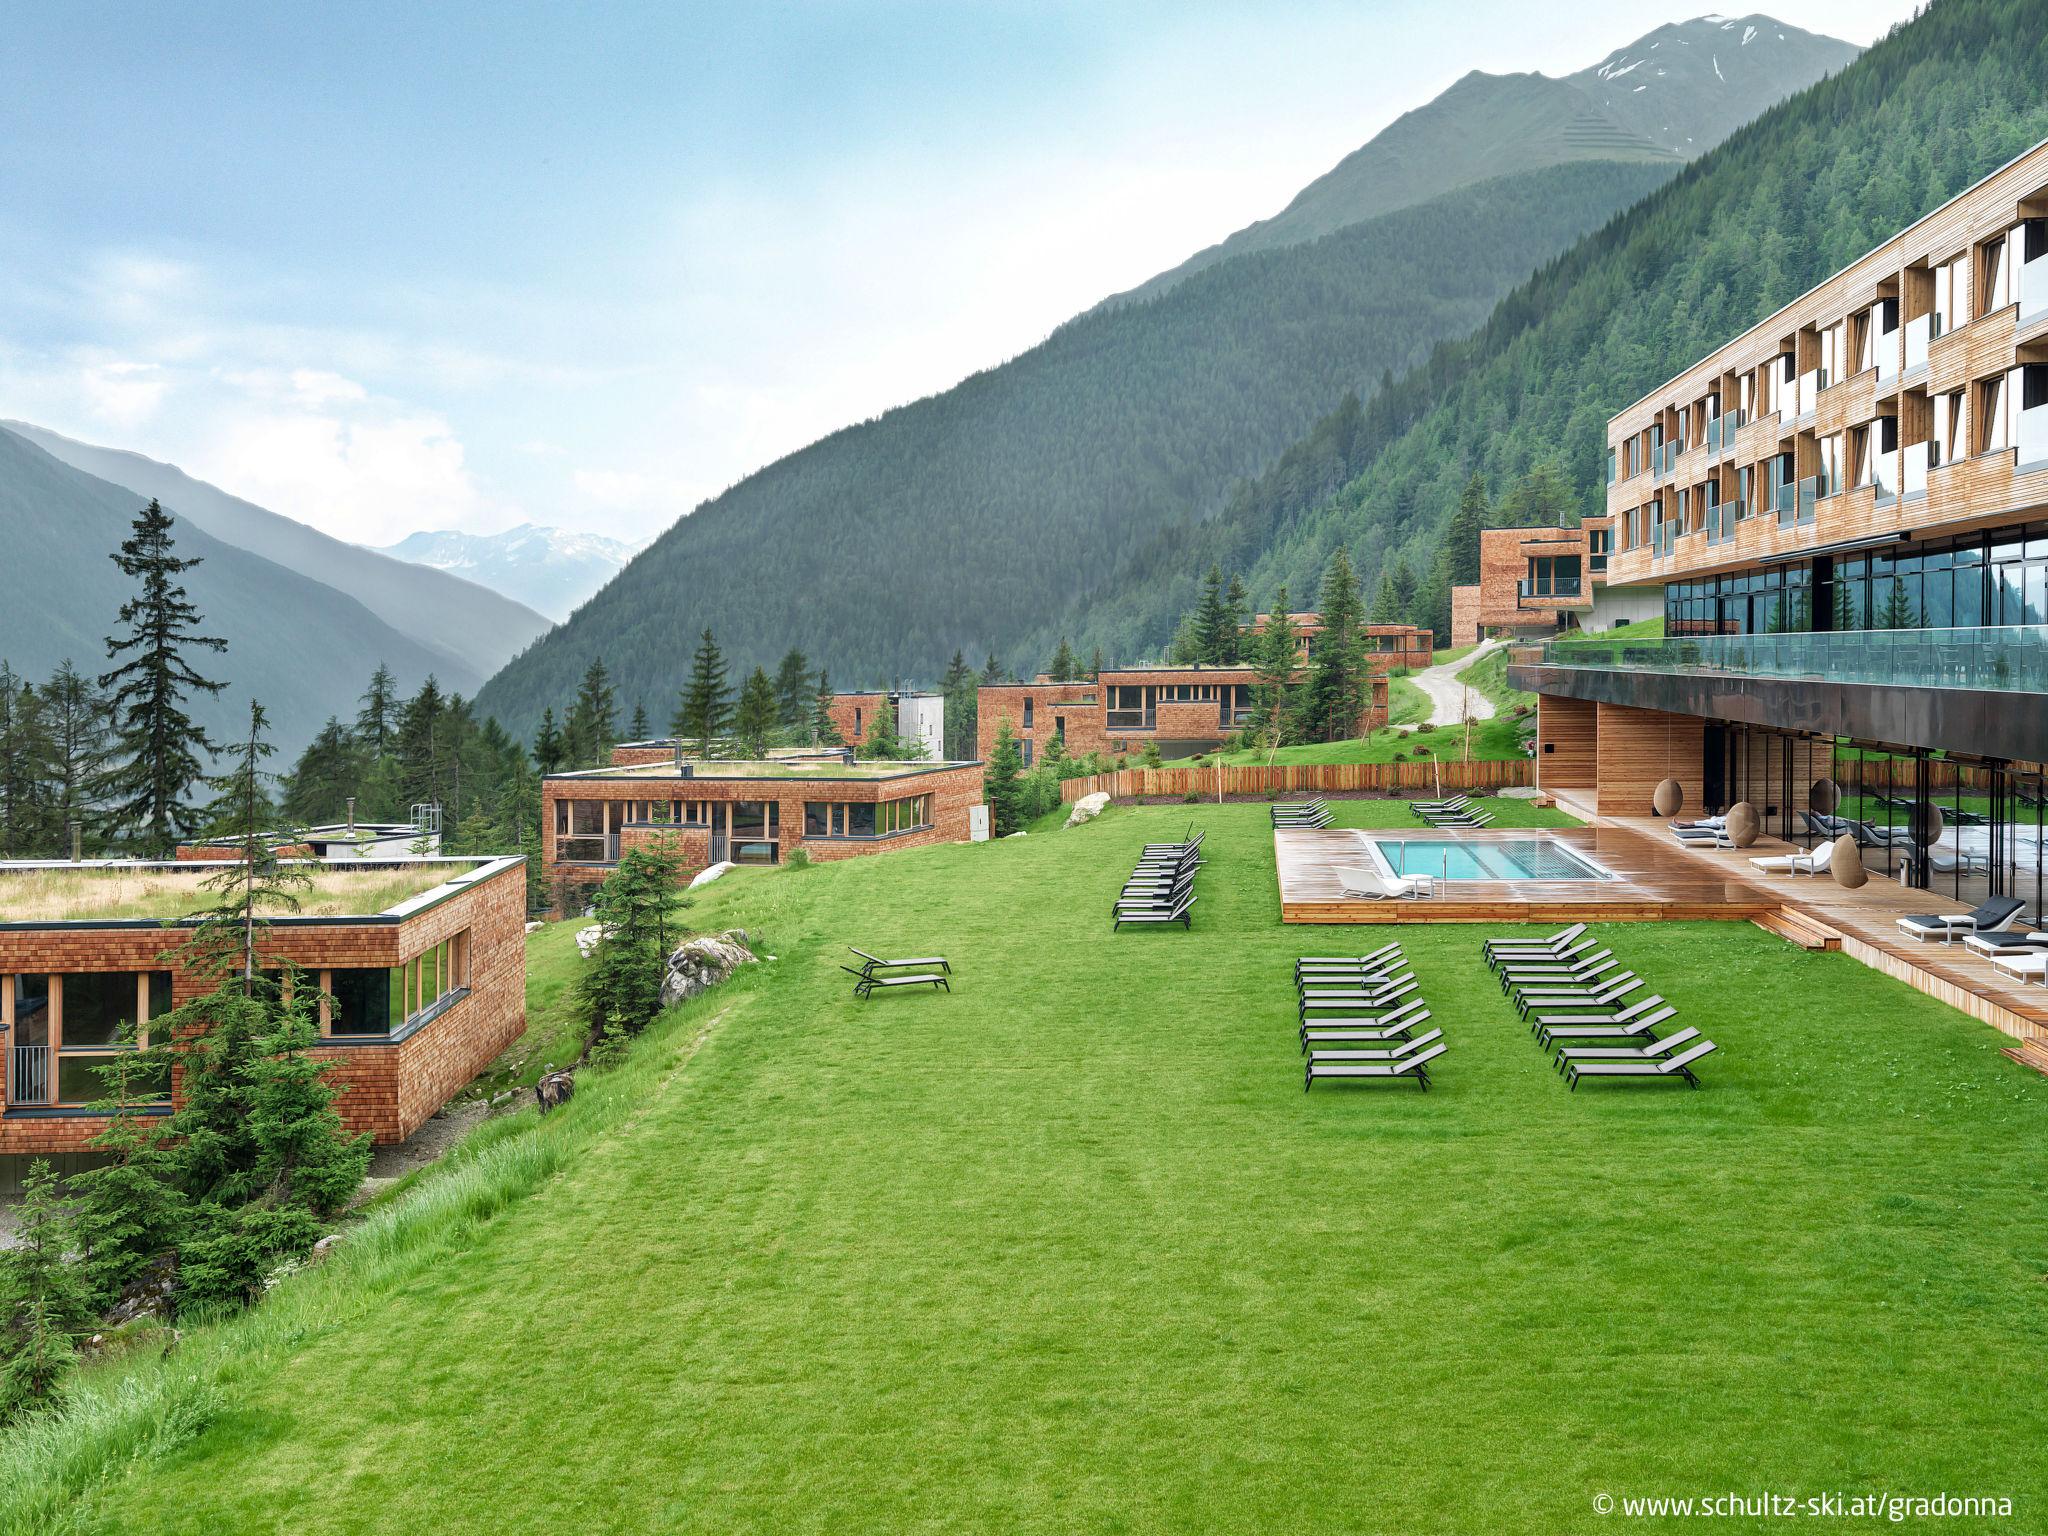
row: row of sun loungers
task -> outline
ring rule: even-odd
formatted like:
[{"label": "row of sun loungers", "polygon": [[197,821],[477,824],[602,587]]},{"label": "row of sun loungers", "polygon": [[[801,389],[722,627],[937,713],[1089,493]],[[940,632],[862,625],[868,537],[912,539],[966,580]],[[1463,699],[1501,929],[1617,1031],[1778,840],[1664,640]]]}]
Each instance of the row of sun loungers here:
[{"label": "row of sun loungers", "polygon": [[1112,908],[1114,930],[1128,924],[1170,925],[1177,922],[1186,930],[1191,929],[1191,909],[1196,900],[1193,890],[1194,876],[1202,863],[1200,852],[1204,834],[1197,834],[1191,825],[1188,837],[1183,842],[1147,845]]},{"label": "row of sun loungers", "polygon": [[1446,1051],[1440,1028],[1421,1032],[1431,1016],[1397,941],[1362,956],[1305,956],[1295,962],[1300,1048],[1305,1059],[1304,1092],[1318,1081],[1412,1081],[1425,1092],[1430,1085],[1429,1064]]},{"label": "row of sun loungers", "polygon": [[1476,802],[1462,794],[1446,800],[1410,802],[1410,808],[1418,817],[1436,828],[1452,830],[1481,829],[1489,825],[1494,819],[1493,813],[1478,811]]},{"label": "row of sun loungers", "polygon": [[1621,969],[1609,950],[1595,945],[1583,924],[1574,924],[1541,940],[1499,939],[1486,941],[1482,952],[1544,1050],[1555,1053],[1554,1064],[1574,1092],[1581,1078],[1679,1078],[1695,1088],[1701,1085],[1691,1066],[1717,1047],[1689,1026],[1660,1037],[1656,1031],[1675,1017],[1676,1009],[1657,993],[1639,996],[1644,983],[1632,972]]},{"label": "row of sun loungers", "polygon": [[856,978],[854,993],[856,999],[865,1000],[876,990],[923,986],[950,992],[950,964],[944,956],[932,956],[889,960],[848,945],[849,950],[863,963],[857,968],[843,965],[839,967]]},{"label": "row of sun loungers", "polygon": [[1329,826],[1330,820],[1325,803],[1320,799],[1301,802],[1277,803],[1271,807],[1273,827],[1278,828],[1323,828]]}]

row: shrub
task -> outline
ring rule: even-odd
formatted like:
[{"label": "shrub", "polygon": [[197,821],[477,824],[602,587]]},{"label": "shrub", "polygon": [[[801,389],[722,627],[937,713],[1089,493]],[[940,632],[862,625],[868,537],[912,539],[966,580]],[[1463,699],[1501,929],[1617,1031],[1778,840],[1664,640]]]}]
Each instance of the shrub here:
[{"label": "shrub", "polygon": [[811,866],[812,860],[809,850],[804,847],[800,846],[790,850],[783,862],[785,867],[791,869],[805,869]]}]

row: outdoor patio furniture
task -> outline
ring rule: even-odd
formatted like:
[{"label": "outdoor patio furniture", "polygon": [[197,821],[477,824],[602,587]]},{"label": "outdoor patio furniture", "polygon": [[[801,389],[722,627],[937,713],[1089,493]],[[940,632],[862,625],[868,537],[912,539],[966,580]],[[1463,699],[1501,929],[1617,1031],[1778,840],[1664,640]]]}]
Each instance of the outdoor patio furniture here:
[{"label": "outdoor patio furniture", "polygon": [[1506,953],[1517,952],[1533,954],[1540,953],[1556,953],[1585,935],[1587,926],[1583,923],[1574,923],[1543,939],[1499,938],[1484,940],[1482,952],[1490,958]]},{"label": "outdoor patio furniture", "polygon": [[1995,967],[2021,981],[2037,976],[2048,986],[2048,950],[2031,954],[1995,955],[1991,959]]},{"label": "outdoor patio furniture", "polygon": [[1627,1025],[1664,1005],[1662,995],[1652,994],[1622,1008],[1609,1007],[1586,1010],[1541,1011],[1534,1014],[1531,1023],[1532,1032],[1540,1036],[1553,1026],[1604,1025]]},{"label": "outdoor patio furniture", "polygon": [[1652,1061],[1669,1055],[1698,1037],[1698,1030],[1687,1026],[1668,1036],[1641,1046],[1576,1046],[1563,1048],[1557,1053],[1556,1068],[1561,1074],[1573,1061]]},{"label": "outdoor patio furniture", "polygon": [[2020,932],[2007,929],[1988,934],[1971,934],[1964,937],[1963,944],[1966,949],[1988,959],[2002,955],[2020,955],[2048,953],[2048,931]]},{"label": "outdoor patio furniture", "polygon": [[1526,1018],[1533,1009],[1540,1007],[1560,1008],[1581,1006],[1592,1007],[1608,1005],[1643,985],[1641,977],[1630,971],[1620,971],[1603,977],[1597,986],[1548,990],[1531,989],[1520,992],[1515,999],[1517,1010]]},{"label": "outdoor patio furniture", "polygon": [[1679,1055],[1662,1061],[1573,1062],[1566,1065],[1566,1079],[1574,1092],[1579,1080],[1588,1076],[1648,1078],[1680,1077],[1695,1089],[1701,1085],[1691,1069],[1691,1064],[1717,1048],[1712,1040],[1701,1040]]},{"label": "outdoor patio furniture", "polygon": [[1827,841],[1810,851],[1778,855],[1752,857],[1748,860],[1754,868],[1766,873],[1806,874],[1816,876],[1827,873],[1831,867],[1836,845],[1833,841]]},{"label": "outdoor patio furniture", "polygon": [[1413,1037],[1392,1048],[1341,1048],[1312,1050],[1306,1053],[1310,1062],[1363,1061],[1384,1061],[1399,1060],[1432,1046],[1442,1038],[1441,1029],[1433,1029],[1422,1035]]},{"label": "outdoor patio furniture", "polygon": [[856,999],[864,1000],[870,996],[877,987],[890,988],[917,986],[930,986],[950,992],[950,984],[946,976],[937,972],[883,976],[841,965],[842,970],[856,977],[854,993]]},{"label": "outdoor patio furniture", "polygon": [[863,960],[862,971],[871,974],[878,970],[935,969],[950,974],[950,965],[944,957],[935,956],[894,960],[882,959],[849,945],[848,950]]},{"label": "outdoor patio furniture", "polygon": [[1574,956],[1589,950],[1596,942],[1583,925],[1577,925],[1577,935],[1569,942],[1557,945],[1546,945],[1525,950],[1507,949],[1488,952],[1488,961],[1491,968],[1497,971],[1506,965],[1521,964],[1566,963]]},{"label": "outdoor patio furniture", "polygon": [[1936,938],[1950,944],[1957,936],[2002,930],[2023,911],[2024,903],[2018,898],[2001,896],[1991,898],[1967,914],[1918,914],[1901,917],[1896,922],[1900,930],[1924,942]]},{"label": "outdoor patio furniture", "polygon": [[1410,802],[1410,808],[1418,815],[1425,815],[1431,812],[1464,813],[1475,803],[1469,795],[1459,794],[1442,800],[1424,800]]},{"label": "outdoor patio furniture", "polygon": [[1381,960],[1297,967],[1295,978],[1298,987],[1349,982],[1388,975],[1407,963],[1404,957],[1398,954]]},{"label": "outdoor patio furniture", "polygon": [[1597,973],[1602,961],[1612,960],[1611,950],[1603,949],[1576,955],[1569,961],[1534,964],[1515,964],[1502,967],[1499,973],[1504,994],[1529,983],[1559,982],[1576,984]]},{"label": "outdoor patio furniture", "polygon": [[1318,1043],[1384,1044],[1389,1041],[1407,1039],[1410,1033],[1430,1018],[1430,1012],[1421,999],[1417,998],[1384,1015],[1351,1017],[1325,1021],[1306,1021],[1298,1028],[1303,1051]]},{"label": "outdoor patio furniture", "polygon": [[1402,953],[1400,943],[1390,942],[1367,954],[1358,956],[1315,956],[1298,958],[1295,963],[1297,975],[1305,968],[1316,966],[1363,966],[1389,959],[1399,959]]},{"label": "outdoor patio furniture", "polygon": [[1600,958],[1567,974],[1540,973],[1516,976],[1514,967],[1502,974],[1504,992],[1516,996],[1529,992],[1575,990],[1589,990],[1604,984],[1608,973],[1618,967],[1619,961],[1609,953],[1603,951]]},{"label": "outdoor patio furniture", "polygon": [[1676,840],[1685,846],[1727,850],[1735,850],[1738,846],[1724,826],[1687,829],[1674,824],[1669,829]]},{"label": "outdoor patio furniture", "polygon": [[1389,986],[1366,990],[1305,993],[1298,1003],[1298,1020],[1305,1021],[1311,1012],[1342,1010],[1378,1013],[1416,990],[1419,984],[1412,975],[1401,978]]},{"label": "outdoor patio furniture", "polygon": [[1676,1009],[1670,1005],[1664,1004],[1623,1024],[1539,1024],[1538,1044],[1547,1051],[1563,1041],[1574,1040],[1590,1041],[1603,1040],[1655,1040],[1655,1027],[1675,1016]]},{"label": "outdoor patio furniture", "polygon": [[1305,1065],[1304,1092],[1318,1079],[1335,1080],[1413,1080],[1425,1091],[1431,1086],[1426,1064],[1444,1053],[1447,1047],[1440,1043],[1397,1062],[1345,1062],[1318,1064],[1311,1061]]},{"label": "outdoor patio furniture", "polygon": [[1340,895],[1347,900],[1394,899],[1435,896],[1435,878],[1425,874],[1386,876],[1375,870],[1356,867],[1346,867],[1335,870],[1340,883]]},{"label": "outdoor patio furniture", "polygon": [[1473,816],[1427,817],[1433,827],[1440,830],[1480,830],[1491,824],[1495,818],[1494,813],[1488,812]]},{"label": "outdoor patio furniture", "polygon": [[1191,929],[1191,909],[1198,897],[1189,894],[1169,909],[1154,908],[1146,909],[1119,910],[1115,915],[1113,931],[1126,924],[1166,924],[1179,923],[1186,929]]}]

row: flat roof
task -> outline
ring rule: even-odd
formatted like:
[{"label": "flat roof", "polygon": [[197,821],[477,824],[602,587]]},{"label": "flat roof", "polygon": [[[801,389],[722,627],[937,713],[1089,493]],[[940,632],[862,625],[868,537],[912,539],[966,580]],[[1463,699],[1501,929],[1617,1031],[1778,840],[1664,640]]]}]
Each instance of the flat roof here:
[{"label": "flat roof", "polygon": [[[202,883],[235,866],[231,861],[0,861],[0,931],[16,927],[40,928],[57,924],[174,923],[219,905],[226,897]],[[298,911],[277,905],[259,909],[272,922],[358,918],[403,919],[455,895],[468,886],[524,862],[519,856],[458,858],[287,860],[286,866],[309,874],[311,884],[297,891]]]},{"label": "flat roof", "polygon": [[937,761],[858,760],[850,764],[840,761],[718,760],[686,760],[681,771],[671,762],[618,765],[546,775],[548,781],[667,781],[676,783],[791,780],[842,781],[881,780],[981,766],[979,760]]}]

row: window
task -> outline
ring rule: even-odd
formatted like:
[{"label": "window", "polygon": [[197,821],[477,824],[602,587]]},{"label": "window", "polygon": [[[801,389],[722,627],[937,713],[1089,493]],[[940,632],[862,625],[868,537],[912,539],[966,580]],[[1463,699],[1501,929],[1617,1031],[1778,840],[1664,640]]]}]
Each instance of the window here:
[{"label": "window", "polygon": [[2001,235],[1977,247],[1976,291],[1979,298],[1976,312],[1981,318],[2013,302],[2007,235]]},{"label": "window", "polygon": [[1028,730],[1032,729],[1034,724],[1034,699],[1030,696],[1026,696],[1023,701],[1023,715],[1022,719],[1023,729]]},{"label": "window", "polygon": [[1966,319],[1964,300],[1967,294],[1967,280],[1964,259],[1960,256],[1933,268],[1932,335],[1944,335]]},{"label": "window", "polygon": [[[149,1020],[172,1010],[172,983],[169,971],[27,974],[3,978],[13,1025],[10,1041],[12,1102],[27,1104],[88,1104],[111,1097],[114,1089],[102,1079],[101,1070],[149,1040]],[[131,1091],[145,1096],[163,1092],[166,1085],[161,1079],[130,1083]]]},{"label": "window", "polygon": [[1019,741],[1021,765],[1027,769],[1032,765],[1034,744],[1029,738]]},{"label": "window", "polygon": [[1977,388],[1977,451],[1983,453],[1998,451],[2011,445],[2008,378],[2001,374],[1979,382]]},{"label": "window", "polygon": [[402,1023],[410,1011],[406,989],[407,967],[385,969],[336,969],[327,973],[326,989],[328,996],[328,1035],[382,1035],[390,1032],[394,1018]]},{"label": "window", "polygon": [[805,807],[803,835],[806,839],[832,836],[836,807],[831,802],[807,802]]}]

